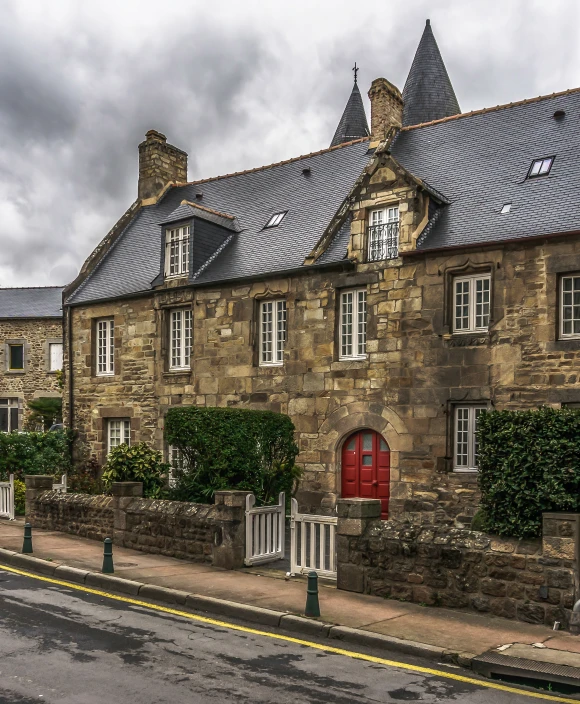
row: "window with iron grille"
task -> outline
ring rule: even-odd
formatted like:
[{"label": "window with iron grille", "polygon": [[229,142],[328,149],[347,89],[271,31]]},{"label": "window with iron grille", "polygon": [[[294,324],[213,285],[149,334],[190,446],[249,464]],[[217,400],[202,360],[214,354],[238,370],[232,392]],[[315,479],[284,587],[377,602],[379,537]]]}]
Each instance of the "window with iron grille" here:
[{"label": "window with iron grille", "polygon": [[453,281],[454,298],[453,302],[454,314],[454,332],[478,332],[487,331],[489,327],[490,311],[490,300],[491,278],[490,274],[455,277]]},{"label": "window with iron grille", "polygon": [[378,261],[388,259],[394,259],[398,257],[399,232],[399,210],[398,205],[371,211],[368,232],[368,261]]},{"label": "window with iron grille", "polygon": [[341,292],[340,303],[340,359],[357,359],[366,358],[366,338],[367,318],[366,289],[354,289]]},{"label": "window with iron grille", "polygon": [[165,265],[165,277],[187,276],[189,272],[189,257],[190,225],[183,226],[166,230]]},{"label": "window with iron grille", "polygon": [[0,398],[0,432],[8,432],[17,431],[19,428],[19,403],[17,398]]},{"label": "window with iron grille", "polygon": [[108,453],[115,447],[124,444],[130,445],[130,419],[109,419],[107,422],[107,437]]},{"label": "window with iron grille", "polygon": [[285,300],[275,300],[273,301],[262,301],[260,304],[260,365],[265,366],[278,366],[283,364],[285,346],[287,334],[287,309]]},{"label": "window with iron grille", "polygon": [[478,447],[477,436],[478,419],[482,411],[486,409],[486,406],[466,405],[468,406],[456,406],[454,417],[454,469],[461,471],[472,471],[477,470]]},{"label": "window with iron grille", "polygon": [[560,314],[560,334],[561,338],[580,338],[580,274],[573,276],[565,276],[561,277]]},{"label": "window with iron grille", "polygon": [[180,309],[171,311],[170,320],[171,354],[170,365],[170,369],[188,369],[190,366],[190,360],[192,340],[192,313],[191,309]]},{"label": "window with iron grille", "polygon": [[97,337],[96,344],[96,374],[99,376],[114,375],[114,319],[101,319],[96,321],[96,333]]}]

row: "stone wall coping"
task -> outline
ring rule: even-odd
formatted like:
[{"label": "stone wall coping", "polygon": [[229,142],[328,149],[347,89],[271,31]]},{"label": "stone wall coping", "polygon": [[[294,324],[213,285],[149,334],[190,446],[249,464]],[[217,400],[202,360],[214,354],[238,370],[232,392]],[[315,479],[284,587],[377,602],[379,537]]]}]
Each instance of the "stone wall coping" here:
[{"label": "stone wall coping", "polygon": [[25,475],[25,484],[27,489],[52,489],[54,479],[52,475]]},{"label": "stone wall coping", "polygon": [[141,497],[143,494],[143,482],[112,482],[111,492],[113,496],[122,497]]},{"label": "stone wall coping", "polygon": [[580,513],[558,512],[546,512],[541,514],[543,518],[552,519],[572,520],[576,521],[580,520]]}]

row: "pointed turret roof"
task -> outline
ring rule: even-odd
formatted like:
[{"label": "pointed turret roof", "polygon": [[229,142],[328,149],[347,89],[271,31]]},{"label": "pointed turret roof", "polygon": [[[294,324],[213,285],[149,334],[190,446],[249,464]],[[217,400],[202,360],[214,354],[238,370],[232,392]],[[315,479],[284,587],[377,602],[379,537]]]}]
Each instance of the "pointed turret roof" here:
[{"label": "pointed turret roof", "polygon": [[461,113],[457,99],[428,19],[402,93],[404,103],[403,116],[403,126],[415,125]]},{"label": "pointed turret roof", "polygon": [[352,91],[331,143],[331,147],[357,139],[369,136],[369,130],[365,111],[361,94],[358,87],[355,73],[355,80]]}]

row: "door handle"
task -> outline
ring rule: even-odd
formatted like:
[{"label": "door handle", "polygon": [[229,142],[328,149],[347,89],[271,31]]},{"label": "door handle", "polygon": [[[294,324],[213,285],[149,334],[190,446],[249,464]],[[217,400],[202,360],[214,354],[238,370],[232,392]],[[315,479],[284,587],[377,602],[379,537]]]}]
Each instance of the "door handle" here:
[{"label": "door handle", "polygon": [[376,480],[375,479],[372,483],[373,486],[378,486],[378,481]]}]

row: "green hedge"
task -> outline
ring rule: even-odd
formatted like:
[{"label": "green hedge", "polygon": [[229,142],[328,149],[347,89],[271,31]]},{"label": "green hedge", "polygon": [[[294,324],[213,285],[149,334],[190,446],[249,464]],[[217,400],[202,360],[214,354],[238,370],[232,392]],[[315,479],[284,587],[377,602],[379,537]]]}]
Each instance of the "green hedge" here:
[{"label": "green hedge", "polygon": [[288,416],[267,411],[223,408],[203,408],[190,406],[169,409],[165,423],[165,439],[168,444],[179,449],[182,455],[181,468],[174,472],[176,484],[172,491],[173,499],[206,503],[213,501],[213,493],[218,490],[248,490],[254,492],[258,504],[265,505],[276,502],[279,491],[285,491],[289,498],[302,471],[295,464],[298,448],[294,441],[294,425]]},{"label": "green hedge", "polygon": [[167,477],[170,466],[164,462],[161,453],[149,447],[145,442],[130,446],[124,443],[114,448],[109,452],[106,465],[102,475],[102,483],[108,492],[113,482],[137,481],[143,483],[143,496],[149,498],[163,498],[164,489],[167,484]]},{"label": "green hedge", "polygon": [[70,461],[69,438],[65,431],[52,432],[0,433],[0,478],[5,478],[12,473],[21,480],[26,474],[41,474],[58,476],[70,470]]},{"label": "green hedge", "polygon": [[564,409],[560,410],[545,407],[535,411],[497,411],[485,412],[480,415],[478,432],[479,448],[479,482],[482,493],[481,507],[484,518],[484,527],[492,533],[517,537],[535,537],[541,535],[542,511],[580,511],[580,411]]}]

